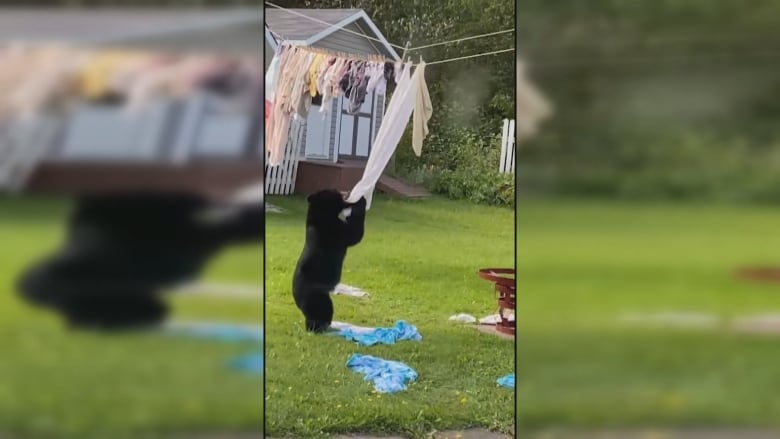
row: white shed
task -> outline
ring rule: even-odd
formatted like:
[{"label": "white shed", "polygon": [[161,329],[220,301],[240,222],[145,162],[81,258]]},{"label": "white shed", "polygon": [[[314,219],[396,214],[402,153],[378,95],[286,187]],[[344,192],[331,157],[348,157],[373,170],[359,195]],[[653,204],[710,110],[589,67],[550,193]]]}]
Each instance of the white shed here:
[{"label": "white shed", "polygon": [[[308,118],[302,126],[291,129],[300,131],[298,135],[291,135],[289,142],[299,142],[291,150],[298,152],[298,172],[286,173],[288,190],[275,191],[273,187],[267,188],[269,193],[290,193],[293,186],[296,192],[308,192],[324,187],[348,188],[359,179],[370,152],[370,148],[383,117],[386,100],[384,95],[375,92],[368,95],[358,114],[348,114],[347,101],[341,97],[332,101],[331,107],[325,116],[319,111],[320,97],[314,97]],[[380,55],[392,60],[401,60],[399,56],[363,9],[291,9],[287,10],[267,8],[265,12],[265,64],[266,70],[279,44],[287,43],[363,55]]]},{"label": "white shed", "polygon": [[[44,122],[52,126],[46,142],[4,142],[0,137],[0,153],[6,148],[20,157],[17,162],[5,160],[0,164],[0,189],[4,188],[4,174],[10,188],[22,184],[30,191],[65,193],[102,191],[144,187],[176,190],[231,191],[237,186],[261,180],[262,145],[261,100],[258,89],[258,97],[246,96],[259,108],[246,111],[225,111],[219,97],[203,94],[184,99],[158,99],[136,117],[129,117],[117,107],[82,102],[66,114],[45,117],[32,128],[37,132]],[[15,42],[44,44],[63,43],[76,47],[137,49],[176,53],[216,53],[242,56],[257,60],[258,71],[262,54],[258,48],[263,8],[195,9],[68,9],[0,8],[0,45]],[[34,143],[43,155],[34,159],[21,156],[32,150],[26,143]]]}]

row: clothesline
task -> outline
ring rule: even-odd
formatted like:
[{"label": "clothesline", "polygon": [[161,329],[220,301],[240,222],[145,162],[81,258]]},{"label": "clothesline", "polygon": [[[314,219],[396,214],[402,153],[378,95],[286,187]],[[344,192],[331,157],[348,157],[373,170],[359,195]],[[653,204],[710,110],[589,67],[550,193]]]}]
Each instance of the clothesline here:
[{"label": "clothesline", "polygon": [[413,51],[422,49],[432,47],[454,43],[474,39],[497,35],[506,33],[515,32],[514,28],[485,34],[484,34],[467,37],[451,40],[414,47],[407,49],[409,51]]},{"label": "clothesline", "polygon": [[491,55],[508,52],[515,51],[515,48],[506,49],[489,52],[472,55],[453,58],[442,60],[430,62],[426,63],[429,65],[439,64],[466,59],[474,58],[489,55]]},{"label": "clothesline", "polygon": [[[395,61],[385,58],[380,55],[376,59],[371,55],[361,56],[356,54],[333,51],[327,49],[317,48],[309,46],[305,46],[295,43],[291,43],[287,42],[282,44],[287,46],[304,48],[312,52],[335,56],[352,60],[371,61],[377,61],[394,63]],[[427,65],[432,65],[467,59],[513,51],[516,50],[513,48],[487,52],[470,55],[429,62],[426,62]],[[416,66],[420,63],[410,63],[411,66]]]},{"label": "clothesline", "polygon": [[331,50],[329,49],[315,47],[303,45],[295,42],[281,42],[283,43],[280,45],[300,48],[315,53],[343,58],[351,60],[375,62],[388,62],[393,63],[396,62],[381,55],[362,55]]}]

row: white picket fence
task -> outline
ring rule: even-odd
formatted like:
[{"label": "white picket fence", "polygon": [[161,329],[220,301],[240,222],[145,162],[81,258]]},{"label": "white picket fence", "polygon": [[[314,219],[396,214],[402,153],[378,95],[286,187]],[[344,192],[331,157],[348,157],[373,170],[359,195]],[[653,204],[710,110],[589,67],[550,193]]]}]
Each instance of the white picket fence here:
[{"label": "white picket fence", "polygon": [[515,120],[503,119],[503,126],[500,161],[499,168],[499,172],[504,174],[515,172],[515,154],[516,150],[515,137]]},{"label": "white picket fence", "polygon": [[282,162],[277,166],[270,166],[266,164],[265,169],[265,194],[270,195],[289,195],[293,193],[295,187],[300,149],[304,139],[305,131],[305,119],[291,120],[288,139],[285,148]]},{"label": "white picket fence", "polygon": [[22,189],[36,166],[48,151],[56,134],[60,121],[54,118],[42,116],[38,116],[28,120],[8,120],[0,122],[0,191],[18,192]]}]

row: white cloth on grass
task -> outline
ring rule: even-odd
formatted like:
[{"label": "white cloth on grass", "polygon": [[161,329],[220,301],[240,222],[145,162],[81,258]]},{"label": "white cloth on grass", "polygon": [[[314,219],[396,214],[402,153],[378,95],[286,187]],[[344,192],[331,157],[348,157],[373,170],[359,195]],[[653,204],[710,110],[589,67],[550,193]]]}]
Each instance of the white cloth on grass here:
[{"label": "white cloth on grass", "polygon": [[278,206],[269,203],[265,203],[265,212],[270,213],[284,213],[285,211],[284,209]]},{"label": "white cloth on grass", "polygon": [[343,284],[339,283],[332,292],[335,295],[341,295],[355,297],[363,297],[368,296],[368,293],[356,287]]},{"label": "white cloth on grass", "polygon": [[[479,319],[479,323],[483,325],[495,325],[502,321],[500,314],[493,314]],[[508,321],[514,321],[515,319],[514,313],[509,312],[506,316]]]},{"label": "white cloth on grass", "polygon": [[373,327],[365,327],[353,325],[345,322],[332,321],[330,326],[330,330],[335,331],[351,330],[356,333],[369,333],[377,329]]},{"label": "white cloth on grass", "polygon": [[461,313],[462,314],[457,314],[452,316],[447,320],[452,321],[453,321],[461,323],[465,323],[469,324],[477,322],[477,319],[473,316],[469,314]]}]

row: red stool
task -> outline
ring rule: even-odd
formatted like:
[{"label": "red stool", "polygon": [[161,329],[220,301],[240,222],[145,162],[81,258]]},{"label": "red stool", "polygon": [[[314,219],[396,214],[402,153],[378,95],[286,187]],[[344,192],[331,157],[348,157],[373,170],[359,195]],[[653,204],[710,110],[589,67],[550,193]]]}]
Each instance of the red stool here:
[{"label": "red stool", "polygon": [[509,320],[505,312],[510,311],[516,316],[516,282],[514,269],[486,268],[479,270],[479,276],[484,279],[494,282],[497,295],[500,320],[496,324],[496,331],[514,336],[516,332],[515,320]]}]

